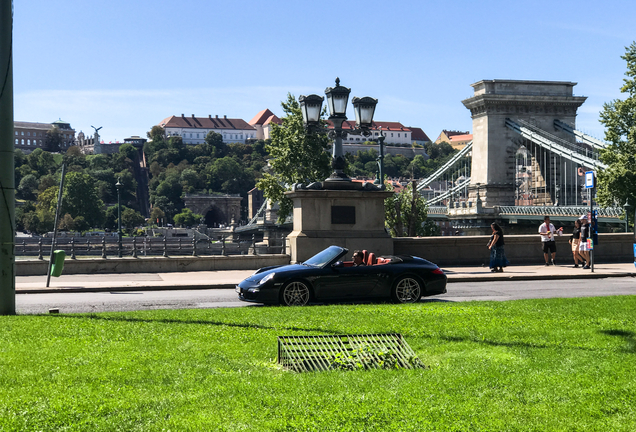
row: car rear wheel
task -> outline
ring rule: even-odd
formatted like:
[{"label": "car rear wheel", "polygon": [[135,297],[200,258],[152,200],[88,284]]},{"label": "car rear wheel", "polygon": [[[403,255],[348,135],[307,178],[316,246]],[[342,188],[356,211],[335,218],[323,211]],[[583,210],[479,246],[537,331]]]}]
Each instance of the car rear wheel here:
[{"label": "car rear wheel", "polygon": [[395,282],[392,292],[392,298],[397,303],[414,303],[420,300],[422,293],[422,287],[421,282],[413,277],[406,276],[399,279]]},{"label": "car rear wheel", "polygon": [[291,281],[286,284],[282,289],[281,294],[281,303],[286,306],[303,306],[308,304],[310,299],[311,294],[309,286],[305,282],[299,281]]}]

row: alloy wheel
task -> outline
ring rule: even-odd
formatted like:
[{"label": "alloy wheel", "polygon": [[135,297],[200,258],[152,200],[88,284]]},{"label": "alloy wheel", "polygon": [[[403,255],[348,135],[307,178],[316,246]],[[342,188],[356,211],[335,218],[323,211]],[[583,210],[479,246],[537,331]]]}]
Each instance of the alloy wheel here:
[{"label": "alloy wheel", "polygon": [[286,285],[283,290],[282,297],[283,304],[290,306],[302,306],[306,305],[309,301],[310,295],[310,291],[308,286],[302,282],[298,281],[294,281]]}]

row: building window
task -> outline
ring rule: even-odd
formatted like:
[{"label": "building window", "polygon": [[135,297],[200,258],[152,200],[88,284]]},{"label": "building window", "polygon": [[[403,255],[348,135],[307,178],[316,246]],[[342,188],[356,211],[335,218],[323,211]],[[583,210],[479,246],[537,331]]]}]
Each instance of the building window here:
[{"label": "building window", "polygon": [[21,141],[22,146],[23,145],[25,145],[24,140],[23,138]]},{"label": "building window", "polygon": [[24,131],[23,132],[22,130],[21,135],[24,136]]},{"label": "building window", "polygon": [[393,137],[393,133],[391,133],[391,137]]},{"label": "building window", "polygon": [[15,139],[15,145],[18,145],[19,143],[19,139]]},{"label": "building window", "polygon": [[16,132],[15,130],[15,135],[18,136],[19,135],[17,130]]},{"label": "building window", "polygon": [[30,139],[27,139],[27,145],[31,145],[31,143]]}]

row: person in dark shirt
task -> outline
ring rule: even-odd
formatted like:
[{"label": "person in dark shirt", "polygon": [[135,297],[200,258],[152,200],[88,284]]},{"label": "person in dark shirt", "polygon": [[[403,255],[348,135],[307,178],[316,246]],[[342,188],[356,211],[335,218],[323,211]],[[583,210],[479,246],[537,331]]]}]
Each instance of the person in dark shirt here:
[{"label": "person in dark shirt", "polygon": [[353,266],[364,266],[366,265],[363,260],[364,259],[362,251],[356,250],[353,255]]},{"label": "person in dark shirt", "polygon": [[507,266],[509,262],[505,256],[504,247],[504,235],[502,229],[496,222],[491,223],[492,235],[488,243],[488,247],[490,250],[490,264],[491,272],[503,272],[503,267]]},{"label": "person in dark shirt", "polygon": [[569,244],[570,242],[574,261],[574,268],[579,268],[579,261],[585,264],[585,261],[579,252],[580,245],[581,229],[581,220],[575,220],[575,225]]}]

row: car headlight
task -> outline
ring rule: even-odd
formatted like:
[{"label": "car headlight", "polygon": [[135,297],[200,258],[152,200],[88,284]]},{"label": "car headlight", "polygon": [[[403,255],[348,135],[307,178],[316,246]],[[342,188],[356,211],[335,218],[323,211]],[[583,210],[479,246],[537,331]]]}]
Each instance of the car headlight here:
[{"label": "car headlight", "polygon": [[270,280],[274,278],[275,274],[276,273],[271,273],[261,279],[258,284],[258,285],[262,285],[269,281]]}]

